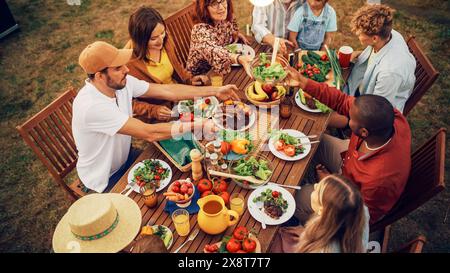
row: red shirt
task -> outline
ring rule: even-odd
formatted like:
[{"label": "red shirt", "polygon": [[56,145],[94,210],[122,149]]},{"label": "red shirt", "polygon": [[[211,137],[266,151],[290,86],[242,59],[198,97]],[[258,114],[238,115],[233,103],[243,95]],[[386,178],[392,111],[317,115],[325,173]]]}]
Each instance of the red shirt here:
[{"label": "red shirt", "polygon": [[[398,110],[394,108],[395,113],[394,126],[394,133],[389,143],[383,147],[366,155],[357,151],[364,140],[352,133],[348,149],[343,155],[343,162],[342,171],[343,175],[351,179],[360,189],[365,203],[369,209],[370,215],[370,224],[374,223],[389,211],[395,204],[403,191],[410,173],[411,163],[411,133],[410,128],[406,119]],[[342,115],[349,116],[350,107],[353,105],[355,98],[347,95],[335,88],[330,87],[326,84],[308,80],[305,91],[340,114]]]}]

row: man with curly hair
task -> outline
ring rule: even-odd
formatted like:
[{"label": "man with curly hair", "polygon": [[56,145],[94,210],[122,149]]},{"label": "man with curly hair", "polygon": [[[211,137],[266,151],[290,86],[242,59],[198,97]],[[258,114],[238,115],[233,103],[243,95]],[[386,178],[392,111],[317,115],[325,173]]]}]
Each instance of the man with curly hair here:
[{"label": "man with curly hair", "polygon": [[362,45],[367,46],[365,50],[356,58],[353,61],[355,65],[352,71],[345,90],[349,94],[355,96],[366,94],[371,94],[383,96],[391,102],[393,106],[402,112],[405,104],[413,89],[415,82],[415,74],[416,62],[401,34],[393,29],[393,22],[394,10],[387,6],[375,4],[376,5],[367,5],[359,9],[355,14],[351,22],[352,31],[357,35]]}]

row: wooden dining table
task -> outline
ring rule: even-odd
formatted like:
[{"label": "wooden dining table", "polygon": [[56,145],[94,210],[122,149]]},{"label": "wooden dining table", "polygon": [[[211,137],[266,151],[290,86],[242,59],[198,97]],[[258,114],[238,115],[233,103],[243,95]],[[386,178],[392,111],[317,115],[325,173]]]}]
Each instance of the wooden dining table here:
[{"label": "wooden dining table", "polygon": [[[193,241],[188,242],[180,251],[180,253],[190,253],[203,252],[205,245],[220,242],[223,236],[232,234],[233,230],[238,226],[243,226],[256,231],[258,240],[261,244],[261,251],[264,253],[269,251],[280,226],[274,226],[268,225],[266,229],[262,229],[261,224],[250,215],[247,206],[244,212],[239,219],[237,224],[230,227],[221,234],[217,235],[209,235],[201,230]],[[269,151],[262,150],[260,153],[269,159],[273,167],[273,173],[271,181],[278,184],[298,186],[301,182],[308,167],[317,149],[318,144],[313,144],[310,152],[304,159],[297,161],[285,161],[276,157]],[[287,119],[280,119],[279,124],[279,128],[290,129],[294,129],[302,132],[306,135],[317,135],[319,140],[326,129],[329,117],[329,114],[307,112],[302,110],[293,101],[293,108],[292,115]],[[128,196],[135,201],[141,209],[143,226],[150,222],[153,225],[163,225],[169,227],[173,232],[173,243],[169,250],[172,252],[187,240],[188,236],[181,237],[175,232],[175,228],[170,215],[164,211],[167,202],[163,196],[162,192],[158,193],[158,205],[153,208],[149,208],[144,204],[144,200],[140,194],[133,192]],[[191,172],[182,172],[175,167],[153,144],[149,143],[133,165],[145,159],[160,159],[168,162],[173,172],[172,181],[181,179],[185,179],[191,176]],[[247,85],[253,81],[245,72],[241,67],[233,67],[231,72],[224,77],[224,84],[235,84],[239,89],[239,95],[243,101],[246,101],[244,89]],[[228,187],[228,193],[240,193],[245,196],[245,203],[252,191],[243,188],[232,182]],[[115,186],[111,192],[116,193],[122,192],[128,183],[127,178],[129,169]],[[254,48],[257,55],[261,52],[267,52],[271,49],[266,46],[262,46],[253,41],[251,45]],[[198,228],[197,217],[197,213],[190,215],[190,232]],[[295,190],[286,188],[289,192],[295,196]]]}]

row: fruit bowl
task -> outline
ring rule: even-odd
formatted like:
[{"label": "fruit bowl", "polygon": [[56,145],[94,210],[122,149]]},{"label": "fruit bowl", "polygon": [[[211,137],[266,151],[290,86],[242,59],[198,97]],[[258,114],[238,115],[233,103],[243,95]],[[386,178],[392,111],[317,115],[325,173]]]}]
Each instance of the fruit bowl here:
[{"label": "fruit bowl", "polygon": [[270,77],[262,78],[260,74],[256,72],[260,66],[261,64],[261,54],[265,54],[266,58],[266,59],[269,63],[270,64],[272,58],[272,54],[261,53],[260,56],[255,58],[251,63],[251,73],[255,80],[263,84],[265,83],[272,84],[274,85],[284,81],[288,74],[285,67],[289,67],[289,62],[283,56],[279,55],[276,56],[276,63],[280,64],[284,70],[285,71],[285,75],[280,77]]},{"label": "fruit bowl", "polygon": [[[286,94],[286,90],[284,86],[279,85],[275,86],[270,84],[261,84],[260,82],[256,81],[251,83],[245,87],[245,95],[248,101],[255,105],[259,107],[266,108],[270,108],[279,105],[281,100]],[[270,87],[271,90],[265,91],[264,89],[265,85]]]},{"label": "fruit bowl", "polygon": [[[195,193],[195,186],[191,181],[189,178],[185,180],[177,180],[170,184],[168,188],[166,193],[164,193],[164,195],[167,199],[168,201],[172,201],[176,203],[178,207],[188,207],[190,204],[193,197]],[[186,190],[184,189],[187,188]]]}]

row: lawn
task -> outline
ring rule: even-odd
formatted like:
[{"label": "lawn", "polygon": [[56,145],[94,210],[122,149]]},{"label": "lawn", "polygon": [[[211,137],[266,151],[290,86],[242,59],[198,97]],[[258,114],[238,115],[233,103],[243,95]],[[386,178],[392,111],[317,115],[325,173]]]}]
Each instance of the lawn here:
[{"label": "lawn", "polygon": [[[60,0],[9,0],[8,3],[22,30],[0,41],[0,145],[2,153],[0,168],[0,252],[50,252],[53,229],[70,205],[61,189],[57,187],[45,168],[19,136],[15,127],[39,111],[70,86],[82,87],[85,76],[78,64],[78,55],[86,45],[96,40],[105,40],[119,47],[125,45],[127,38],[127,25],[129,16],[137,7],[139,2],[148,3],[166,16],[188,4],[191,0],[141,1],[121,0],[82,0],[82,6],[71,6]],[[434,65],[442,73],[437,81],[408,117],[413,133],[413,149],[417,148],[440,127],[447,127],[450,122],[450,79],[448,75],[450,54],[450,2],[445,0],[399,0],[386,2],[396,7],[395,26],[404,36],[415,35]],[[393,226],[392,243],[393,248],[422,233],[428,240],[424,252],[450,252],[450,192],[447,190]],[[359,0],[330,0],[330,4],[337,10],[339,32],[335,40],[334,47],[347,44],[359,50],[363,48],[350,31],[349,23],[352,13],[366,1]],[[234,1],[236,16],[243,31],[251,21],[251,4],[247,1]],[[447,151],[446,180],[448,185],[450,153]]]}]

